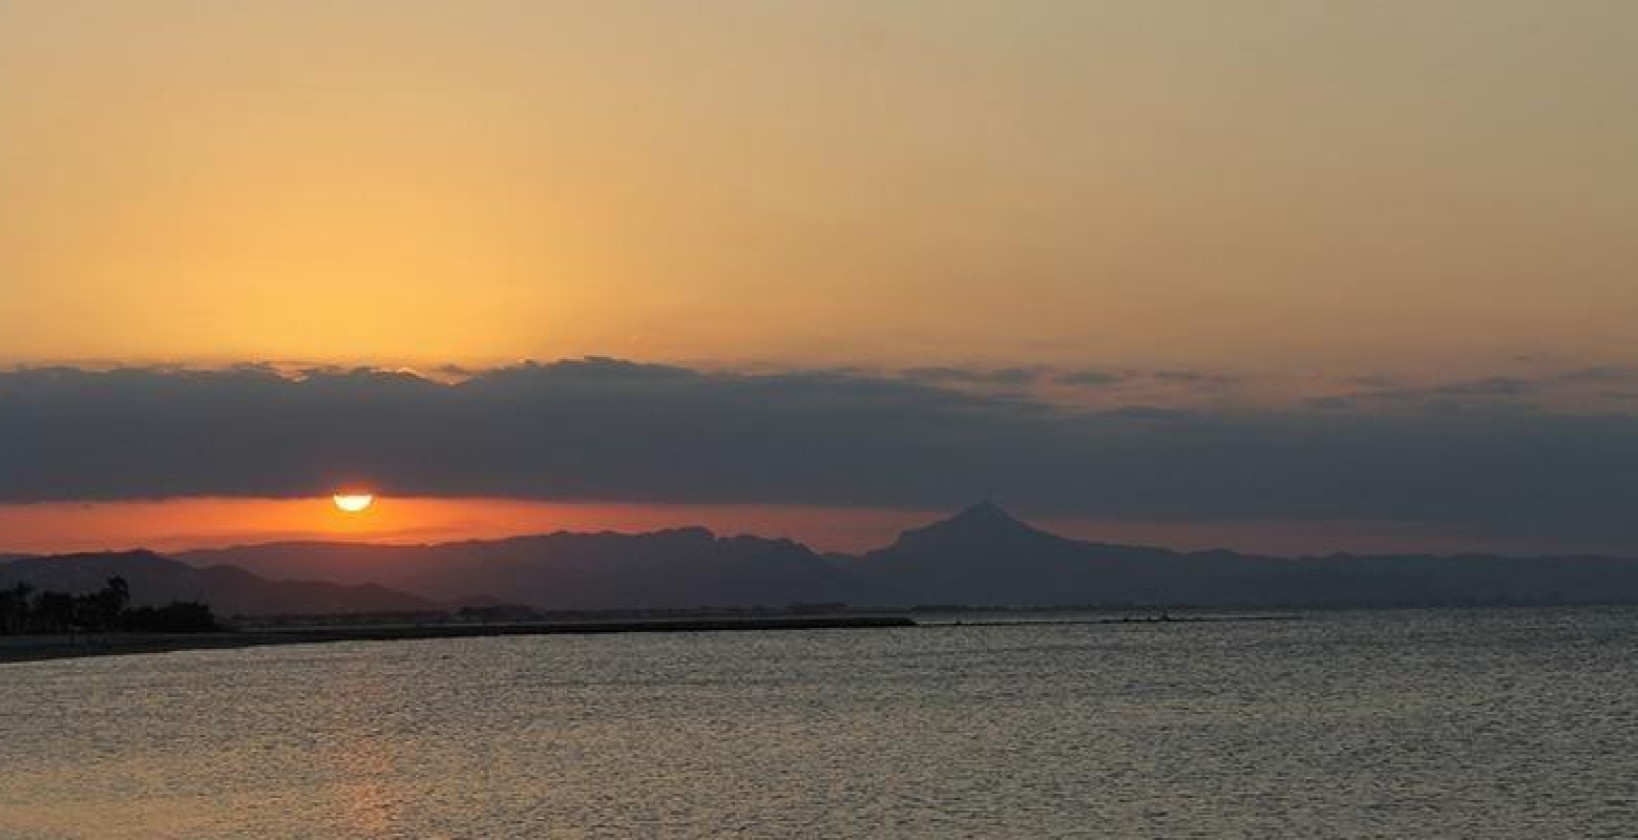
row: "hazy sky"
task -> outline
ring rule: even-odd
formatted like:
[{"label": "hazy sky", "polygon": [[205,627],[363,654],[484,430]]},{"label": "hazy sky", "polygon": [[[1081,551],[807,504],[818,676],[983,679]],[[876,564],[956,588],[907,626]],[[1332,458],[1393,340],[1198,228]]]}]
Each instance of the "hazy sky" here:
[{"label": "hazy sky", "polygon": [[670,2],[0,2],[0,360],[494,362],[596,353],[691,363],[1127,363],[1235,367],[1481,371],[1528,353],[1592,364],[1638,359],[1638,154],[1638,5],[1624,0],[1345,2]]},{"label": "hazy sky", "polygon": [[93,533],[178,543],[205,509],[213,534],[328,532],[289,507],[359,473],[385,494],[422,499],[351,533],[494,533],[498,522],[654,523],[666,517],[757,522],[857,545],[906,520],[991,495],[1099,536],[1170,530],[1174,542],[1317,550],[1397,542],[1638,552],[1627,499],[1638,497],[1638,6],[1624,0],[1388,0],[641,2],[0,2],[0,524],[43,545]]}]

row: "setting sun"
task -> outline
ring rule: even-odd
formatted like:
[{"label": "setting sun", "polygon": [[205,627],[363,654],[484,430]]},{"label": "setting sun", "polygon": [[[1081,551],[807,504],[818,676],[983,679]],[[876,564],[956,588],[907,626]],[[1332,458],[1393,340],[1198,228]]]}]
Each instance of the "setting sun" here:
[{"label": "setting sun", "polygon": [[374,502],[373,494],[351,493],[338,493],[333,496],[333,502],[338,509],[347,513],[359,513],[369,508]]}]

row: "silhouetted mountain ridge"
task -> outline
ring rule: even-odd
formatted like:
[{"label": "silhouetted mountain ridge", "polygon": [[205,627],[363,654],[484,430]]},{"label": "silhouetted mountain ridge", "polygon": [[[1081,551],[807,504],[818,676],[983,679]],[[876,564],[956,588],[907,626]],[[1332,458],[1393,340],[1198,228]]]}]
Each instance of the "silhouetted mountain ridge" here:
[{"label": "silhouetted mountain ridge", "polygon": [[270,579],[297,578],[347,583],[375,582],[436,601],[488,598],[521,602],[543,609],[644,608],[753,605],[782,606],[793,600],[856,600],[865,596],[850,575],[795,541],[748,536],[720,537],[703,528],[679,528],[639,534],[562,532],[491,540],[422,545],[366,545],[343,543],[279,543],[179,553],[177,558],[195,565],[232,564]]},{"label": "silhouetted mountain ridge", "polygon": [[[355,588],[345,591],[310,592],[311,600],[382,603],[523,603],[542,609],[658,608],[780,606],[793,602],[845,602],[856,605],[964,604],[978,606],[1188,605],[1253,607],[1599,603],[1638,603],[1638,561],[1594,557],[1514,558],[1479,555],[1440,557],[1418,555],[1275,558],[1221,550],[1193,553],[1071,539],[1035,528],[991,502],[979,503],[949,518],[902,533],[890,546],[860,555],[818,554],[797,541],[752,536],[719,536],[703,528],[680,528],[639,534],[569,532],[424,545],[286,542],[179,553],[175,558],[217,578],[224,567],[269,584],[282,581]],[[72,558],[31,558],[0,566],[0,575],[19,563],[60,563]],[[262,605],[240,594],[235,604]]]},{"label": "silhouetted mountain ridge", "polygon": [[173,601],[203,601],[221,615],[327,614],[385,612],[437,609],[433,602],[373,584],[345,585],[319,581],[270,581],[243,569],[227,565],[197,567],[144,550],[24,558],[0,564],[0,589],[23,581],[39,589],[79,593],[95,591],[116,575],[124,577],[130,586],[134,606],[160,606]]}]

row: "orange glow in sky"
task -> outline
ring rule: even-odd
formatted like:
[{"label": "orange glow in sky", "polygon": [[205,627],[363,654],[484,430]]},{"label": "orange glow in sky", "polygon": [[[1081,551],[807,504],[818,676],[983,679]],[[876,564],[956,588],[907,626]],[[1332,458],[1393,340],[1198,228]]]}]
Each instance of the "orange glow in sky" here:
[{"label": "orange glow in sky", "polygon": [[1638,163],[1631,154],[1638,4],[1453,1],[1430,13],[1422,3],[1201,3],[976,3],[521,4],[514,3],[0,3],[0,278],[0,360],[242,361],[291,359],[400,364],[483,363],[583,355],[800,364],[984,361],[1274,364],[1455,369],[1525,352],[1520,336],[1575,358],[1632,354]]},{"label": "orange glow in sky", "polygon": [[[1638,392],[1595,375],[1638,367],[1638,210],[1637,3],[1470,0],[1327,3],[984,2],[839,0],[825,3],[452,3],[427,0],[239,2],[0,2],[0,370],[23,367],[406,366],[436,378],[537,360],[608,356],[712,371],[1027,368],[1157,373],[1093,387],[1059,381],[1045,397],[1094,408],[1321,402],[1342,412],[1338,390],[1394,399],[1432,382],[1472,379],[1520,392],[1585,387],[1591,411],[1638,407]],[[637,530],[684,525],[794,537],[821,548],[866,548],[948,512],[394,497],[376,504],[341,471],[312,485],[187,483],[184,492],[310,492],[314,497],[0,505],[0,552],[185,547],[285,539],[448,540],[569,529]],[[1383,547],[1400,538],[1315,524],[1111,523],[1079,521],[1060,530],[1104,539],[1275,550]],[[48,462],[24,499],[105,497]],[[1232,393],[1188,378],[1192,371],[1231,373]],[[500,492],[424,481],[419,492]],[[1596,374],[1530,377],[1536,368]]]},{"label": "orange glow in sky", "polygon": [[160,551],[284,540],[336,540],[411,543],[490,538],[557,531],[642,531],[701,525],[723,534],[752,533],[800,538],[819,548],[853,549],[877,547],[902,529],[920,525],[941,514],[933,511],[849,511],[796,506],[584,504],[489,498],[373,498],[374,503],[350,513],[341,502],[356,505],[360,500],[351,494],[307,499],[186,498],[158,501],[55,503],[0,505],[0,552],[60,552],[145,547]]},{"label": "orange glow in sky", "polygon": [[[428,543],[569,531],[582,532],[615,531],[631,533],[692,526],[707,527],[719,535],[749,534],[797,539],[817,551],[859,552],[887,546],[903,531],[919,527],[955,512],[948,510],[865,509],[786,505],[620,504],[572,503],[486,498],[393,498],[358,513],[344,512],[330,497],[303,499],[186,498],[160,501],[71,503],[0,504],[0,553],[50,553],[140,548],[162,551],[291,540]],[[1533,546],[1513,540],[1491,544],[1459,534],[1397,531],[1367,524],[1343,522],[1285,523],[1262,521],[1150,521],[1036,517],[1015,510],[1037,526],[1058,534],[1096,541],[1163,546],[1184,550],[1227,548],[1280,555],[1346,550],[1364,553],[1421,550],[1529,551]],[[1587,545],[1587,552],[1610,551],[1608,546]]]}]

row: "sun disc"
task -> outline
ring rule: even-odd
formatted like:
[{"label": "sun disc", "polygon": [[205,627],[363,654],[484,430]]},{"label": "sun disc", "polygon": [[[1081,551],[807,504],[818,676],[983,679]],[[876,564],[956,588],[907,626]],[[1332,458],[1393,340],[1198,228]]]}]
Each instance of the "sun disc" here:
[{"label": "sun disc", "polygon": [[373,504],[374,498],[373,494],[353,493],[338,493],[333,496],[333,502],[339,510],[349,513],[358,513],[367,509]]}]

